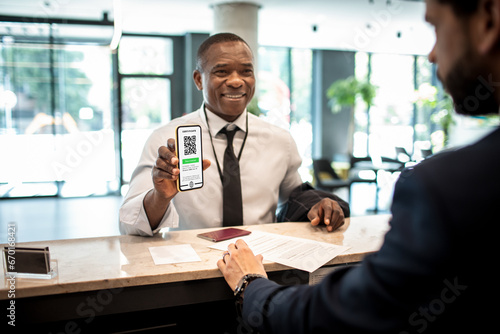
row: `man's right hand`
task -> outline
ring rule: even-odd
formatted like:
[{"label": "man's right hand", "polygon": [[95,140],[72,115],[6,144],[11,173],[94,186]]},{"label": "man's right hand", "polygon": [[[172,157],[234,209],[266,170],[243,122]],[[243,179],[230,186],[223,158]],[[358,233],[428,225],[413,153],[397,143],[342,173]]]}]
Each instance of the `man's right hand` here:
[{"label": "man's right hand", "polygon": [[[167,140],[167,146],[161,146],[158,150],[158,154],[157,159],[151,173],[154,187],[144,198],[144,207],[150,224],[153,230],[158,226],[172,199],[178,192],[176,183],[179,176],[180,171],[178,167],[178,158],[175,152],[175,139],[171,138]],[[203,159],[203,172],[211,165],[210,160]]]},{"label": "man's right hand", "polygon": [[176,182],[179,176],[180,171],[178,167],[178,158],[175,152],[175,140],[171,138],[167,142],[167,146],[163,146],[159,147],[157,159],[152,170],[152,178],[154,186],[155,195],[168,201],[169,201],[178,193]]}]

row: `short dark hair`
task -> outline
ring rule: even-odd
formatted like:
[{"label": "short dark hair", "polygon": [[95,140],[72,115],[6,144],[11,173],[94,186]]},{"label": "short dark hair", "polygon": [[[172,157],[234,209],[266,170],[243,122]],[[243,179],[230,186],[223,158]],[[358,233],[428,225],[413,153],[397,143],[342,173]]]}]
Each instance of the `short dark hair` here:
[{"label": "short dark hair", "polygon": [[456,14],[462,16],[468,16],[473,13],[477,11],[479,4],[479,0],[438,0],[439,3],[443,4],[447,4],[451,6]]},{"label": "short dark hair", "polygon": [[232,33],[228,33],[224,32],[226,33],[221,33],[215,34],[206,39],[200,46],[197,51],[196,64],[196,69],[202,73],[205,60],[206,53],[211,46],[215,44],[229,42],[242,42],[250,48],[247,42],[243,39],[237,35]]}]

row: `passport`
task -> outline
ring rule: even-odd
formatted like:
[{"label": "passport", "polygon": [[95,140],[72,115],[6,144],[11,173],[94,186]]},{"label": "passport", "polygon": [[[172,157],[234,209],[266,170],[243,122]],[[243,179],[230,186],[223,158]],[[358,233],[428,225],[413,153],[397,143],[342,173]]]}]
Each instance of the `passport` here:
[{"label": "passport", "polygon": [[226,228],[224,229],[219,230],[203,233],[201,233],[197,235],[198,237],[209,240],[215,242],[217,242],[230,239],[247,235],[251,234],[251,231],[249,231],[237,228]]}]

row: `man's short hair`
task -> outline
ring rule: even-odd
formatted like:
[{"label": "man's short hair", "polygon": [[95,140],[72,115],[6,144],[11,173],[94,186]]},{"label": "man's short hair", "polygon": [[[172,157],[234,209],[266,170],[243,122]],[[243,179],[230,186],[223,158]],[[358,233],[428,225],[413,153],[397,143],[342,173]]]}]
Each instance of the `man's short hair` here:
[{"label": "man's short hair", "polygon": [[206,54],[208,50],[212,45],[220,43],[231,42],[242,42],[250,48],[246,41],[237,35],[232,33],[219,33],[213,35],[208,38],[202,43],[198,49],[197,53],[196,62],[196,70],[203,72],[203,68],[205,64],[205,60]]},{"label": "man's short hair", "polygon": [[439,3],[443,4],[447,4],[451,6],[456,14],[462,16],[467,16],[475,12],[478,8],[479,2],[481,0],[438,0]]}]

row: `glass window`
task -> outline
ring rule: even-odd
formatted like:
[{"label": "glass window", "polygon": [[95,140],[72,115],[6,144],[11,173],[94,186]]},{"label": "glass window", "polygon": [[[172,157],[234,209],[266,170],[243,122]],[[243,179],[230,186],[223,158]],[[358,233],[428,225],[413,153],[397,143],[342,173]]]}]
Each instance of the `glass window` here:
[{"label": "glass window", "polygon": [[[61,191],[61,196],[82,196],[94,194],[107,194],[109,190],[117,191],[117,180],[115,160],[115,148],[111,106],[111,66],[108,46],[95,46],[67,45],[56,50],[55,61],[57,65],[55,72],[57,86],[55,100],[56,104],[55,122],[63,127],[55,138],[59,153],[60,174],[59,178],[65,181]],[[74,168],[66,169],[66,160],[70,157],[76,160]],[[51,164],[55,169],[55,161]]]},{"label": "glass window", "polygon": [[[0,58],[2,62],[0,69],[3,80],[0,84],[3,92],[4,99],[0,116],[0,123],[3,133],[16,134],[33,133],[33,119],[37,113],[51,114],[51,103],[52,99],[51,84],[50,59],[50,50],[44,47],[32,46],[8,42],[1,45]],[[52,132],[51,126],[44,131]],[[11,95],[11,101],[4,98]]]},{"label": "glass window", "polygon": [[119,63],[120,73],[125,74],[148,74],[169,75],[173,73],[173,44],[172,39],[160,37],[137,37],[125,36],[121,39],[119,47],[120,51]]},{"label": "glass window", "polygon": [[381,156],[397,158],[395,147],[403,147],[413,161],[419,161],[430,154],[435,153],[447,146],[459,146],[472,142],[491,130],[493,125],[498,122],[498,118],[490,117],[470,117],[458,116],[454,113],[451,100],[443,90],[442,85],[437,81],[436,67],[429,62],[426,56],[375,54],[357,53],[355,70],[357,78],[363,80],[368,77],[371,83],[378,86],[376,97],[373,105],[367,114],[365,105],[356,104],[355,122],[356,130],[354,137],[354,155],[359,157],[364,156]]},{"label": "glass window", "polygon": [[311,114],[312,64],[312,51],[308,49],[296,49],[272,47],[259,47],[259,69],[257,85],[258,91],[258,106],[263,113],[262,117],[274,124],[289,130],[296,143],[303,161],[299,172],[304,181],[313,181],[310,170],[312,162],[311,157],[312,135]]},{"label": "glass window", "polygon": [[292,121],[299,122],[303,120],[310,122],[311,120],[311,110],[312,88],[312,50],[308,49],[291,49],[291,71],[292,79],[291,84],[292,88],[291,95],[291,107],[292,115],[291,117]]},{"label": "glass window", "polygon": [[[363,103],[356,103],[354,112],[355,126],[353,142],[353,155],[357,157],[363,157],[368,156],[368,139],[369,131],[368,127],[369,123],[369,116],[367,106]],[[365,81],[369,79],[369,54],[362,52],[355,53],[355,77],[360,81]]]},{"label": "glass window", "polygon": [[286,48],[277,48],[259,47],[259,60],[258,64],[259,68],[257,84],[257,90],[258,105],[268,121],[284,128],[288,129],[290,122],[290,81],[289,50]]},{"label": "glass window", "polygon": [[154,129],[171,120],[171,76],[173,72],[173,42],[171,38],[165,37],[135,36],[126,35],[121,38],[118,54],[119,71],[122,78],[120,82],[121,88],[122,121],[121,144],[122,182],[123,186],[121,190],[122,194],[126,193],[133,172],[137,165],[145,143],[147,139]]},{"label": "glass window", "polygon": [[[16,36],[4,36],[0,49],[0,93],[4,101],[0,106],[0,153],[9,163],[0,165],[0,196],[7,197],[48,195],[79,196],[94,194],[106,194],[117,189],[114,136],[111,108],[111,66],[108,46],[93,45],[45,45],[47,36],[37,44],[19,42]],[[43,29],[33,29],[32,25],[26,25],[25,33],[32,30],[38,34],[50,31],[45,24]],[[53,27],[52,32],[57,36],[57,27]]]},{"label": "glass window", "polygon": [[129,183],[133,171],[137,165],[145,143],[147,139],[153,130],[161,125],[166,123],[171,119],[170,110],[170,80],[161,78],[127,78],[122,80],[122,146],[123,182]]},{"label": "glass window", "polygon": [[414,56],[379,54],[373,54],[371,61],[371,82],[378,87],[374,103],[370,110],[370,141],[369,152],[370,156],[378,156],[395,157],[395,147],[400,147],[411,148],[413,143],[413,105],[412,101],[414,92],[413,67]]},{"label": "glass window", "polygon": [[312,182],[312,139],[313,141],[311,120],[312,114],[312,54],[312,50],[308,49],[291,49],[291,75],[292,77],[290,131],[297,145],[300,154],[302,158],[302,165],[299,170],[303,181]]},{"label": "glass window", "polygon": [[427,57],[419,56],[416,59],[416,94],[413,100],[415,101],[415,138],[414,147],[407,151],[413,155],[415,159],[420,160],[422,155],[420,150],[431,150],[431,138],[432,134],[436,129],[436,124],[432,122],[432,114],[435,108],[431,107],[427,104],[423,103],[418,103],[418,99],[428,99],[435,100],[437,97],[437,88],[432,86],[434,70],[432,64],[428,61]]},{"label": "glass window", "polygon": [[[0,197],[12,197],[30,195],[52,195],[57,193],[57,186],[53,183],[55,176],[50,169],[50,161],[45,153],[51,153],[55,151],[54,139],[52,135],[54,124],[50,109],[52,97],[50,86],[51,78],[50,74],[49,49],[16,44],[14,38],[8,38],[4,37],[1,44],[0,61],[0,71],[2,79],[0,83],[0,93],[2,98],[0,104],[0,154],[7,163],[0,164]],[[32,168],[33,161],[37,161],[36,168]],[[32,135],[38,131],[41,135]]]}]

